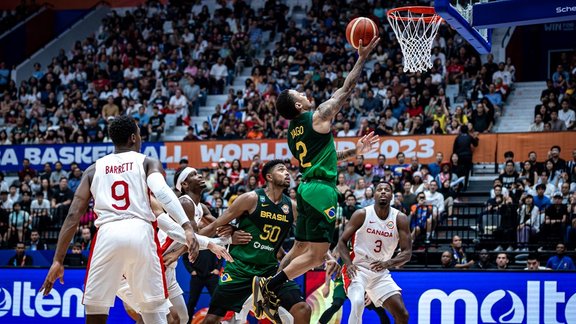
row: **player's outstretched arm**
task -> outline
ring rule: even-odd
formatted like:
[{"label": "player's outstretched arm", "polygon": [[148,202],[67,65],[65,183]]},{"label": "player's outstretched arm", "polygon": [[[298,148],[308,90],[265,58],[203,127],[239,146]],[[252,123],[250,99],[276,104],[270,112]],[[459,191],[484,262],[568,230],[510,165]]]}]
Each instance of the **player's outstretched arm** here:
[{"label": "player's outstretched arm", "polygon": [[147,175],[147,179],[146,179],[148,187],[153,193],[156,198],[172,218],[185,229],[187,243],[189,250],[189,258],[192,263],[197,258],[199,251],[199,246],[191,223],[178,199],[172,190],[167,184],[163,176],[164,171],[160,161],[147,158],[144,161],[144,165]]},{"label": "player's outstretched arm", "polygon": [[219,227],[226,225],[233,221],[235,219],[240,217],[246,212],[250,213],[254,211],[256,207],[257,203],[257,195],[254,191],[238,196],[234,201],[225,211],[223,215],[215,219],[215,221],[203,228],[200,232],[201,234],[206,236],[211,237],[215,235]]},{"label": "player's outstretched arm", "polygon": [[74,198],[69,209],[68,214],[61,228],[52,265],[40,290],[45,296],[49,294],[55,282],[58,278],[63,285],[63,279],[64,269],[63,262],[69,245],[78,227],[81,218],[87,211],[91,197],[90,187],[93,176],[94,176],[95,166],[91,165],[84,173],[81,179],[79,186],[75,192]]},{"label": "player's outstretched arm", "polygon": [[409,221],[407,216],[402,213],[398,213],[396,220],[399,236],[399,246],[401,251],[394,257],[387,261],[381,261],[375,262],[371,264],[371,269],[374,271],[382,271],[382,270],[401,266],[410,261],[412,252],[412,245],[410,232],[409,227]]},{"label": "player's outstretched arm", "polygon": [[355,277],[357,268],[352,262],[348,248],[348,243],[352,237],[356,232],[363,224],[365,220],[366,214],[365,209],[359,209],[352,214],[350,221],[346,225],[344,230],[340,238],[336,248],[343,262],[346,266],[347,275],[351,278]]},{"label": "player's outstretched arm", "polygon": [[371,52],[376,47],[379,42],[380,38],[374,37],[370,43],[365,48],[360,40],[358,51],[358,59],[353,68],[349,73],[344,82],[343,86],[335,91],[331,98],[320,105],[313,115],[313,126],[315,131],[324,134],[330,132],[331,122],[353,91],[357,80],[361,73],[364,65]]}]

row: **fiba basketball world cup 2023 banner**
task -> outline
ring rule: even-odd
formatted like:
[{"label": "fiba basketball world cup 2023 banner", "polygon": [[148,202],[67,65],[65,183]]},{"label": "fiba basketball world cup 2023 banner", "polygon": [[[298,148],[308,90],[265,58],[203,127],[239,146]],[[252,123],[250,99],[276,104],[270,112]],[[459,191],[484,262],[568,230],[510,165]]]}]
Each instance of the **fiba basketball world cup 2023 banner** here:
[{"label": "fiba basketball world cup 2023 banner", "polygon": [[[143,142],[142,153],[159,160],[167,167],[176,169],[181,158],[187,158],[190,165],[197,168],[209,167],[223,158],[229,162],[235,159],[239,159],[244,167],[249,166],[256,154],[264,161],[275,159],[292,159],[296,165],[297,161],[289,150],[286,139],[270,140],[205,141],[189,142]],[[519,159],[527,158],[529,151],[535,151],[538,155],[539,160],[544,160],[552,145],[558,145],[562,148],[561,157],[567,160],[572,159],[571,152],[576,146],[576,137],[573,132],[546,133],[490,134],[481,134],[479,145],[474,152],[474,162],[495,163],[503,163],[504,152],[512,150]],[[28,159],[32,167],[41,171],[44,164],[59,161],[66,166],[73,162],[78,163],[81,169],[85,169],[99,158],[113,152],[113,145],[109,143],[89,144],[27,145],[10,145],[0,146],[0,164],[3,172],[12,172],[19,171],[24,159]],[[377,150],[373,153],[365,155],[365,162],[376,163],[378,154],[384,154],[389,160],[388,164],[394,164],[397,153],[403,152],[406,158],[418,157],[421,163],[434,163],[436,152],[442,152],[446,161],[452,153],[455,135],[430,135],[428,136],[404,136],[382,137]],[[336,150],[343,150],[355,147],[358,138],[335,138]]]}]

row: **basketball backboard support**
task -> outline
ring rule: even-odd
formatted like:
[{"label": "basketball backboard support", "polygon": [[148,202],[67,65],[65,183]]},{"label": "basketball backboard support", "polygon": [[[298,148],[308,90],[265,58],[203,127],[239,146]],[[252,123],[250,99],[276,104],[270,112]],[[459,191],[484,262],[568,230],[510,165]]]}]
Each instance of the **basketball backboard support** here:
[{"label": "basketball backboard support", "polygon": [[491,28],[515,26],[567,21],[576,20],[576,1],[572,0],[511,0],[481,1],[471,6],[471,10],[457,6],[453,6],[449,0],[435,0],[434,5],[436,12],[445,20],[481,54],[491,53]]}]

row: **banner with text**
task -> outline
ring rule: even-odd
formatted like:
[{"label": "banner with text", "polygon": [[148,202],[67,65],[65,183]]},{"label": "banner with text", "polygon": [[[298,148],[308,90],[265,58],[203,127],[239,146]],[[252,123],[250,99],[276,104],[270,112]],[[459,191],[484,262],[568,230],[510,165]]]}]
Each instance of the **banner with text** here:
[{"label": "banner with text", "polygon": [[[192,142],[147,142],[142,145],[142,153],[150,157],[161,160],[165,167],[176,169],[181,158],[187,158],[192,167],[209,167],[223,158],[229,162],[238,158],[244,167],[248,167],[256,154],[263,160],[293,158],[285,139],[269,140],[206,141]],[[518,161],[526,159],[530,151],[537,152],[539,161],[545,160],[547,153],[552,145],[559,145],[562,149],[561,156],[565,159],[572,159],[572,152],[576,147],[576,132],[559,132],[557,133],[540,133],[482,134],[478,146],[474,151],[474,162],[502,162],[504,152],[509,150],[514,152]],[[81,169],[85,169],[99,158],[113,152],[113,145],[109,143],[91,144],[24,145],[10,145],[0,146],[0,169],[5,172],[14,172],[20,169],[24,159],[30,160],[31,166],[37,170],[42,170],[43,163],[53,163],[60,160],[65,166],[73,162],[78,163]],[[421,163],[430,163],[435,161],[436,152],[443,152],[446,161],[452,152],[455,135],[431,135],[429,136],[399,136],[382,138],[376,152],[364,156],[367,162],[375,163],[378,154],[384,154],[391,163],[395,163],[396,153],[403,152],[408,160],[415,156],[419,158]],[[358,138],[335,138],[336,150],[343,150],[355,147]]]},{"label": "banner with text", "polygon": [[[168,156],[173,152],[174,157],[173,161],[177,162],[176,155],[188,157],[190,165],[197,167],[207,167],[223,158],[230,162],[235,159],[239,159],[244,167],[248,167],[254,156],[259,155],[262,160],[281,159],[292,158],[287,142],[284,138],[283,140],[266,140],[252,141],[248,140],[230,141],[175,142],[166,142]],[[365,160],[372,163],[376,162],[378,154],[384,154],[389,160],[394,161],[397,153],[403,152],[408,159],[417,156],[422,163],[434,162],[436,152],[443,152],[447,160],[452,152],[455,135],[432,135],[428,136],[406,136],[382,137],[376,152],[365,155]],[[474,161],[478,162],[483,161],[494,162],[496,147],[496,135],[492,134],[480,135],[480,143],[474,153]],[[358,138],[352,137],[348,138],[335,138],[335,145],[337,150],[355,148]],[[176,167],[177,165],[168,164],[169,167]]]},{"label": "banner with text", "polygon": [[[427,324],[449,324],[457,323],[466,324],[489,323],[531,324],[550,323],[576,323],[576,272],[530,271],[414,271],[392,271],[392,277],[402,290],[402,296],[409,314],[410,323]],[[324,272],[307,272],[306,277],[306,291],[309,286],[314,287],[307,297],[307,302],[312,308],[311,323],[317,323],[322,313],[330,306],[331,296],[324,298],[321,291],[324,281]],[[342,320],[330,323],[347,323],[350,312],[350,302],[347,300],[341,310],[332,318]],[[379,319],[374,311],[364,310],[362,323],[378,323]]]}]

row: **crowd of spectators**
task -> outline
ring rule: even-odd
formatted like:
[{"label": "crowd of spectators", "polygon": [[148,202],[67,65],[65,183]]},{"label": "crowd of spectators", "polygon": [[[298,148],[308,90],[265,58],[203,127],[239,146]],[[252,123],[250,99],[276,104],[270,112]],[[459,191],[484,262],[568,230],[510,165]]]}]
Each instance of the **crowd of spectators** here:
[{"label": "crowd of spectators", "polygon": [[[528,251],[531,245],[541,249],[550,247],[557,242],[562,242],[570,249],[574,249],[576,245],[576,150],[572,151],[573,160],[566,161],[560,157],[561,148],[557,146],[552,146],[545,161],[539,160],[535,152],[531,152],[525,161],[519,162],[511,151],[505,153],[505,162],[501,167],[499,176],[494,180],[489,199],[486,202],[486,209],[481,219],[480,232],[493,231],[499,240],[510,243],[505,251]],[[497,246],[496,251],[502,251],[504,246]]]},{"label": "crowd of spectators", "polygon": [[[317,105],[326,100],[342,83],[355,62],[355,50],[345,41],[344,30],[347,22],[357,15],[369,16],[379,24],[381,41],[357,84],[357,88],[335,119],[333,129],[335,136],[357,136],[372,130],[381,135],[432,134],[457,134],[463,125],[478,133],[492,132],[496,118],[503,113],[505,100],[514,82],[515,68],[511,61],[496,63],[490,54],[484,64],[471,46],[446,24],[442,25],[434,42],[432,70],[422,73],[403,72],[402,52],[385,16],[387,8],[405,4],[402,0],[391,3],[360,1],[312,1],[304,19],[298,24],[287,16],[289,8],[273,0],[256,10],[241,1],[220,1],[214,9],[200,3],[163,5],[153,0],[131,11],[113,12],[104,20],[99,30],[85,40],[78,40],[70,50],[62,50],[46,67],[36,63],[34,73],[19,85],[8,79],[0,87],[0,114],[8,128],[0,133],[0,144],[108,142],[106,127],[108,118],[121,114],[132,115],[139,119],[144,140],[156,141],[161,139],[170,120],[179,125],[190,125],[190,116],[197,116],[210,94],[228,94],[226,102],[217,106],[202,127],[193,127],[183,136],[187,140],[285,138],[287,122],[274,110],[275,96],[283,89],[292,88],[305,93],[310,101]],[[243,89],[227,88],[244,68],[252,69]],[[264,47],[270,42],[274,42],[272,50]],[[6,67],[0,67],[0,71],[10,72]],[[454,97],[463,104],[454,104]]]},{"label": "crowd of spectators", "polygon": [[42,7],[34,1],[27,3],[27,1],[20,1],[22,2],[12,10],[4,10],[0,11],[0,35],[9,30],[35,13]]},{"label": "crowd of spectators", "polygon": [[576,125],[576,68],[573,68],[568,62],[564,62],[556,67],[556,71],[552,74],[552,78],[546,81],[546,88],[541,92],[540,101],[534,108],[534,121],[530,126],[529,131],[534,132],[574,130]]}]

